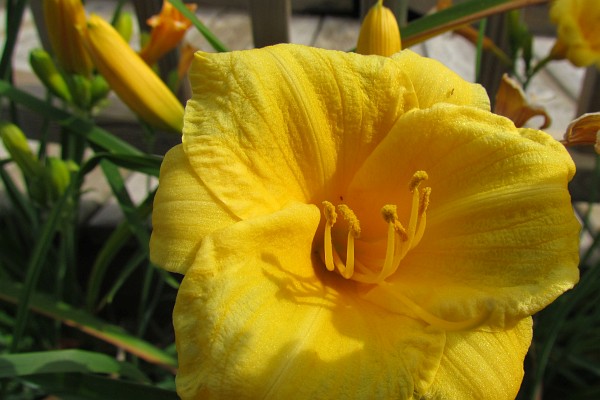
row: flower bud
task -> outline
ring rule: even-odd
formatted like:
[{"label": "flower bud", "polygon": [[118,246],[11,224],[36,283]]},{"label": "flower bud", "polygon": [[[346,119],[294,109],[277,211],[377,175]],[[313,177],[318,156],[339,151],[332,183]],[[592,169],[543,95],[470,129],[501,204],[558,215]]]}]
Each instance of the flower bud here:
[{"label": "flower bud", "polygon": [[366,55],[373,54],[384,56],[389,56],[401,50],[401,46],[400,31],[395,17],[391,10],[383,5],[383,0],[379,0],[371,8],[365,17],[361,27],[356,50],[357,53]]},{"label": "flower bud", "polygon": [[133,19],[131,13],[127,12],[121,12],[118,17],[114,24],[114,26],[117,31],[126,42],[129,42],[131,38],[133,30]]},{"label": "flower bud", "polygon": [[49,54],[44,49],[33,49],[30,53],[30,64],[35,74],[50,92],[60,98],[68,102],[73,101],[67,83],[62,75],[61,75]]},{"label": "flower bud", "polygon": [[74,103],[81,109],[89,109],[91,102],[92,95],[91,91],[92,81],[86,77],[78,74],[74,74],[70,76],[69,82]]},{"label": "flower bud", "polygon": [[95,14],[89,18],[87,29],[80,30],[81,37],[92,58],[97,69],[124,103],[142,119],[154,127],[180,133],[183,125],[183,106],[162,81],[142,59],[134,51],[111,25]]},{"label": "flower bud", "polygon": [[91,85],[91,106],[95,105],[106,97],[110,91],[110,87],[107,81],[100,75],[96,75],[92,78]]},{"label": "flower bud", "polygon": [[85,11],[80,0],[43,0],[44,16],[47,27],[48,37],[54,53],[59,64],[66,72],[89,76],[94,68],[91,60],[84,48],[78,30],[80,28],[85,27]]},{"label": "flower bud", "polygon": [[0,137],[1,137],[5,147],[13,160],[22,172],[25,177],[30,180],[40,176],[41,170],[40,162],[30,149],[29,144],[25,136],[19,127],[11,123],[5,122],[0,122]]},{"label": "flower bud", "polygon": [[57,200],[65,191],[71,181],[71,176],[73,172],[77,171],[78,167],[73,161],[67,160],[66,161],[55,157],[49,157],[46,159],[45,180],[45,184],[47,192],[46,199],[52,202]]}]

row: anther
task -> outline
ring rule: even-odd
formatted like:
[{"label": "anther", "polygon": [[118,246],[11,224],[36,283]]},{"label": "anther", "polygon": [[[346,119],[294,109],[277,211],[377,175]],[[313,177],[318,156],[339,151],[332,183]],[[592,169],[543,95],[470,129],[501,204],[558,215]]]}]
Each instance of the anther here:
[{"label": "anther", "polygon": [[428,176],[426,172],[421,170],[420,170],[416,172],[415,172],[412,177],[409,183],[409,189],[412,193],[415,189],[417,189],[421,182],[427,180]]}]

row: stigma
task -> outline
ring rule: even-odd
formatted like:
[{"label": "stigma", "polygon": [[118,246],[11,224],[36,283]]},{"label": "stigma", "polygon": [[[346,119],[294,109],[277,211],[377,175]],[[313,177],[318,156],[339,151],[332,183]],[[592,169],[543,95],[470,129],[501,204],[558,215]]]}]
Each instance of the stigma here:
[{"label": "stigma", "polygon": [[[323,213],[325,218],[324,239],[323,251],[321,255],[328,271],[337,271],[342,277],[363,283],[376,284],[382,283],[396,272],[400,266],[402,261],[409,251],[418,245],[425,232],[426,222],[426,213],[429,203],[431,187],[420,188],[422,182],[429,179],[425,171],[417,171],[413,175],[408,185],[408,189],[412,196],[409,218],[405,227],[399,219],[396,205],[389,204],[382,207],[381,214],[387,225],[385,259],[380,266],[365,265],[355,257],[355,240],[360,238],[361,231],[359,219],[351,209],[345,204],[340,204],[336,207],[329,201],[323,201]],[[338,215],[344,218],[348,227],[345,259],[341,258],[334,245],[332,238],[332,229],[337,220]]]}]

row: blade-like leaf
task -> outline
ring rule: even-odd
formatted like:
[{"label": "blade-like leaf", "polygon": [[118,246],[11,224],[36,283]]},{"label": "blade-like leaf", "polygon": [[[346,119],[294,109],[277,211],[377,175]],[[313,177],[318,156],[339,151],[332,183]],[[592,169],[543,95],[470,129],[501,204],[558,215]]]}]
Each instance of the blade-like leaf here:
[{"label": "blade-like leaf", "polygon": [[225,52],[229,51],[225,45],[221,42],[217,38],[196,16],[193,12],[189,10],[181,0],[168,0],[171,4],[187,18],[188,18],[197,29],[205,38],[217,52]]},{"label": "blade-like leaf", "polygon": [[488,16],[523,7],[545,3],[550,0],[468,0],[432,14],[427,15],[412,22],[401,29],[402,37],[402,47],[406,48],[440,34],[444,32],[452,30],[460,26],[479,20]]},{"label": "blade-like leaf", "polygon": [[27,93],[16,88],[6,81],[0,80],[0,96],[5,96],[17,103],[21,104],[35,112],[41,116],[56,121],[71,132],[84,137],[92,143],[109,152],[117,154],[139,155],[143,154],[142,152],[117,137],[93,124],[93,122],[73,115],[63,110],[57,108]]},{"label": "blade-like leaf", "polygon": [[91,374],[66,373],[58,375],[38,375],[27,378],[26,380],[40,387],[45,391],[59,397],[62,400],[130,400],[134,399],[153,400],[178,400],[178,397],[174,391],[166,390],[158,387],[121,380],[113,379]]},{"label": "blade-like leaf", "polygon": [[77,372],[115,374],[141,382],[149,382],[149,379],[138,369],[132,364],[125,362],[121,362],[105,354],[73,349],[68,350],[61,350],[25,353],[19,354],[0,355],[0,378],[12,378],[38,374],[54,373]]},{"label": "blade-like leaf", "polygon": [[[81,310],[75,308],[65,303],[56,301],[50,297],[37,293],[32,293],[29,304],[31,310],[80,330],[106,342],[110,343],[143,359],[148,362],[165,366],[173,370],[177,363],[173,357],[149,343],[130,334],[123,329],[105,322]],[[13,303],[17,302],[23,289],[21,285],[5,280],[0,280],[0,299]]]}]

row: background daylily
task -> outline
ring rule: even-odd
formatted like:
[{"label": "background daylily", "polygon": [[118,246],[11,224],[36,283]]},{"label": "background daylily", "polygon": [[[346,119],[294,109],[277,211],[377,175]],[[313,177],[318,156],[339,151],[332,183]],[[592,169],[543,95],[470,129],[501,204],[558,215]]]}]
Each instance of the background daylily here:
[{"label": "background daylily", "polygon": [[552,55],[556,58],[567,58],[575,65],[580,67],[587,66],[594,64],[600,69],[600,2],[593,0],[555,0],[552,4],[550,12],[550,16],[553,22],[557,24],[558,34],[557,42],[552,50]]},{"label": "background daylily", "polygon": [[482,87],[466,82],[440,64],[405,50],[390,58],[364,56],[291,45],[282,45],[258,50],[220,54],[197,53],[190,75],[194,93],[186,108],[183,143],[170,151],[164,160],[154,208],[151,257],[159,266],[185,274],[173,314],[179,358],[178,393],[183,398],[515,398],[523,375],[523,359],[531,341],[531,316],[578,281],[578,227],[566,188],[575,168],[565,148],[541,131],[516,128],[510,120],[490,113],[488,97]]},{"label": "background daylily", "polygon": [[[167,53],[175,48],[180,42],[192,23],[168,2],[164,1],[160,14],[151,17],[147,22],[152,29],[150,38],[140,52],[140,57],[151,66]],[[187,7],[190,11],[195,11],[197,4],[188,4]]]}]

